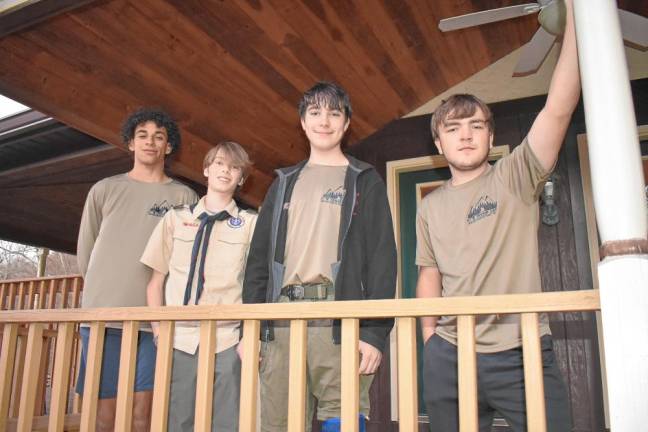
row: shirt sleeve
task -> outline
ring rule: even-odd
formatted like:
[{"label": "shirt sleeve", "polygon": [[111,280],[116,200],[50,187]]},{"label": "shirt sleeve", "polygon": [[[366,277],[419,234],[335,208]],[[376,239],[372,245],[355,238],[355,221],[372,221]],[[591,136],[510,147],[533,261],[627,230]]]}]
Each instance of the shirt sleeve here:
[{"label": "shirt sleeve", "polygon": [[184,194],[182,202],[179,204],[184,204],[191,205],[196,203],[199,199],[199,198],[195,191],[187,187],[186,189],[186,193]]},{"label": "shirt sleeve", "polygon": [[145,265],[163,274],[169,273],[169,264],[173,250],[173,236],[176,217],[175,210],[172,209],[166,213],[160,222],[156,226],[151,235],[140,260]]},{"label": "shirt sleeve", "polygon": [[429,222],[425,209],[427,206],[425,201],[424,201],[417,212],[416,223],[416,266],[433,267],[438,267],[437,264],[432,246],[430,235]]},{"label": "shirt sleeve", "polygon": [[90,190],[86,199],[81,219],[77,245],[77,261],[80,273],[85,277],[88,267],[90,259],[101,225],[103,218],[101,202],[102,188],[101,184],[95,184]]},{"label": "shirt sleeve", "polygon": [[513,150],[513,152],[496,163],[495,168],[497,177],[513,194],[517,196],[525,202],[530,204],[538,200],[543,187],[552,170],[545,170],[533,152],[526,137],[523,142]]}]

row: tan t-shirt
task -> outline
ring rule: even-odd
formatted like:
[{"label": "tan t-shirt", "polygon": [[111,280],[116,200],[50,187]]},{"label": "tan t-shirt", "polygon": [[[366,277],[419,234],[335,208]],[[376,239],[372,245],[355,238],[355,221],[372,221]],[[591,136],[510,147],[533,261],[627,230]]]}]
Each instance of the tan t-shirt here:
[{"label": "tan t-shirt", "polygon": [[[225,208],[232,217],[226,220],[215,222],[211,233],[205,260],[205,278],[203,290],[198,302],[199,305],[216,304],[240,304],[245,266],[250,243],[257,217],[256,213],[239,210],[234,200]],[[168,274],[165,286],[165,305],[182,306],[191,262],[193,245],[200,223],[199,217],[205,210],[203,197],[191,212],[189,205],[174,209],[168,212],[153,232],[141,258],[143,264],[163,274]],[[194,355],[199,345],[200,331],[197,322],[178,322],[175,327],[174,348]],[[216,352],[221,352],[235,345],[239,339],[239,321],[217,321]],[[200,252],[198,253],[189,305],[194,305],[200,264]]]},{"label": "tan t-shirt", "polygon": [[285,257],[284,263],[286,267],[283,286],[294,284],[333,281],[332,266],[337,260],[337,252],[341,207],[345,195],[344,182],[347,166],[332,166],[307,164],[301,171],[294,187],[289,205]]},{"label": "tan t-shirt", "polygon": [[[416,221],[417,237],[416,265],[420,266],[437,267],[442,275],[442,297],[530,293],[541,292],[541,282],[539,270],[537,232],[539,224],[538,198],[544,181],[550,173],[544,170],[525,139],[510,155],[500,160],[479,177],[459,186],[453,186],[447,182],[425,198],[419,207]],[[478,316],[476,326],[477,352],[496,352],[521,346],[519,315]],[[442,317],[437,324],[436,334],[456,345],[456,317]],[[540,327],[541,335],[550,333],[547,318],[543,314]]]},{"label": "tan t-shirt", "polygon": [[[186,203],[194,203],[197,199],[195,192],[174,179],[164,183],[147,183],[131,179],[127,174],[121,174],[100,181],[91,188],[86,201],[82,216],[78,240],[77,257],[79,268],[84,277],[84,286],[82,298],[82,308],[107,307],[146,306],[146,287],[151,275],[150,269],[141,264],[139,260],[152,231],[167,211],[174,206]],[[142,323],[142,330],[150,329],[149,323]],[[121,327],[115,323],[108,323],[113,327]]]}]

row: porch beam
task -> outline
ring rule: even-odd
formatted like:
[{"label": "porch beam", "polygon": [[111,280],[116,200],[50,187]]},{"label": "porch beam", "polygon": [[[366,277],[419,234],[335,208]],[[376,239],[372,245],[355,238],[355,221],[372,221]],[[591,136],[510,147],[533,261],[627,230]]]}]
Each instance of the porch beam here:
[{"label": "porch beam", "polygon": [[6,7],[0,8],[0,38],[15,32],[31,26],[62,13],[67,12],[90,3],[95,0],[61,0],[53,1],[31,0],[12,0],[7,3]]}]

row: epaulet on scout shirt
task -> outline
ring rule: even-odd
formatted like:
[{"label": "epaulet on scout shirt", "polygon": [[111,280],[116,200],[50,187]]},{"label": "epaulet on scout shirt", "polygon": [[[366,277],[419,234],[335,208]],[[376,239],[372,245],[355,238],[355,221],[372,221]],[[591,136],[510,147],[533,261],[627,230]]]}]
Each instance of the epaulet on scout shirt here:
[{"label": "epaulet on scout shirt", "polygon": [[172,207],[173,210],[181,210],[185,209],[189,210],[190,209],[190,205],[186,204],[180,204]]},{"label": "epaulet on scout shirt", "polygon": [[240,213],[244,213],[244,214],[252,216],[257,214],[257,211],[250,209],[243,209],[245,210],[240,210]]}]

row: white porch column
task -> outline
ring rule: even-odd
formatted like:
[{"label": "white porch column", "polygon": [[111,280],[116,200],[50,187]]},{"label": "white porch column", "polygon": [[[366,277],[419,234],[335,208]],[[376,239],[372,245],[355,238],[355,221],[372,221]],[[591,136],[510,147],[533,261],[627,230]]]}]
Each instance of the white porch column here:
[{"label": "white porch column", "polygon": [[615,0],[574,0],[576,28],[592,176],[593,195],[604,258],[598,267],[607,373],[611,429],[615,432],[632,432],[646,429],[648,422],[648,260],[647,221],[641,158],[624,48]]}]

